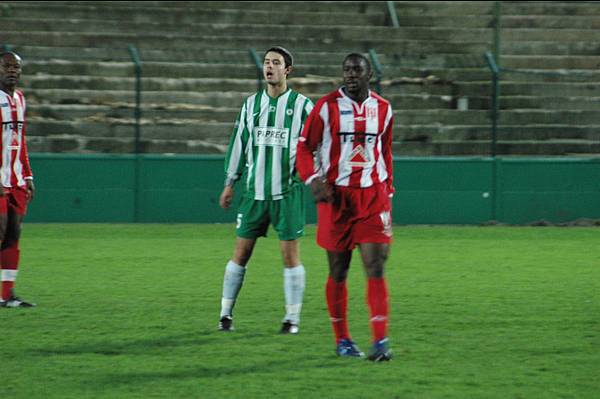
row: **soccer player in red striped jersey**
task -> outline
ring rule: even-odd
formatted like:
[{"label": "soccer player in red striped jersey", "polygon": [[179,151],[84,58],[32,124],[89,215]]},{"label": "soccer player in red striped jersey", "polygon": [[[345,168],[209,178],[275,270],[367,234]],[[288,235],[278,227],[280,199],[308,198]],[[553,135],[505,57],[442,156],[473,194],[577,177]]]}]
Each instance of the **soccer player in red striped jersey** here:
[{"label": "soccer player in red striped jersey", "polygon": [[2,128],[2,138],[0,144],[0,153],[2,157],[0,161],[0,260],[1,290],[0,307],[12,308],[19,307],[31,307],[35,305],[22,300],[14,294],[14,285],[16,280],[20,256],[19,241],[22,221],[27,209],[27,205],[34,195],[34,189],[33,178],[29,162],[25,136],[25,121],[26,103],[22,92],[16,89],[22,70],[21,58],[17,54],[10,52],[6,52],[0,55],[0,120]]},{"label": "soccer player in red striped jersey", "polygon": [[329,267],[329,275],[326,287],[326,298],[336,340],[336,351],[339,356],[364,356],[349,334],[347,319],[347,295],[346,281],[353,249],[358,245],[367,276],[367,302],[370,309],[370,320],[373,337],[373,345],[368,355],[368,360],[379,361],[390,360],[392,355],[388,345],[387,331],[389,307],[387,286],[384,276],[384,264],[388,256],[392,237],[391,214],[391,197],[394,191],[392,183],[392,155],[391,151],[393,116],[389,102],[369,90],[369,83],[372,73],[369,61],[361,54],[351,53],[343,61],[343,74],[344,86],[319,100],[308,117],[297,147],[297,168],[301,179],[310,186],[317,204],[318,216],[317,243],[327,251]]}]

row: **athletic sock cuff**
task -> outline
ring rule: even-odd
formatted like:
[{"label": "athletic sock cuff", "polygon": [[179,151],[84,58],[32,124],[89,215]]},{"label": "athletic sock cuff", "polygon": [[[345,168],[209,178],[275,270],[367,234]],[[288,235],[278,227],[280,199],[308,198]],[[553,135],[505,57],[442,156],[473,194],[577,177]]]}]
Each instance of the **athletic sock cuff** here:
[{"label": "athletic sock cuff", "polygon": [[284,268],[284,276],[289,276],[291,277],[296,276],[300,276],[305,274],[305,270],[304,266],[301,264],[292,268]]},{"label": "athletic sock cuff", "polygon": [[244,275],[246,271],[246,267],[241,266],[230,260],[227,264],[226,268],[226,272],[228,272],[239,275]]}]

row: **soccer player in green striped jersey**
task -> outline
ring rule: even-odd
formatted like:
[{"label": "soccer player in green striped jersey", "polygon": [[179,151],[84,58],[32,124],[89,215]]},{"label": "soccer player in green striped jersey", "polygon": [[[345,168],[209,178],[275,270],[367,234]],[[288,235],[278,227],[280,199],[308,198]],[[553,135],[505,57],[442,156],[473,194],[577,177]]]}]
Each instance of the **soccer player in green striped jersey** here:
[{"label": "soccer player in green striped jersey", "polygon": [[300,260],[298,239],[303,235],[305,213],[304,208],[303,185],[295,170],[296,146],[305,121],[314,104],[306,97],[288,88],[287,79],[293,68],[293,58],[290,52],[281,47],[273,47],[265,52],[263,59],[263,75],[267,84],[266,88],[247,98],[243,104],[232,135],[225,162],[225,186],[220,197],[220,205],[224,210],[230,207],[234,192],[234,185],[243,175],[245,191],[238,209],[236,231],[237,236],[233,257],[226,265],[223,286],[219,330],[233,331],[232,311],[243,282],[247,265],[258,237],[265,235],[270,224],[277,230],[284,266],[284,279],[285,313],[281,329],[282,333],[298,334],[305,280],[305,270]]}]

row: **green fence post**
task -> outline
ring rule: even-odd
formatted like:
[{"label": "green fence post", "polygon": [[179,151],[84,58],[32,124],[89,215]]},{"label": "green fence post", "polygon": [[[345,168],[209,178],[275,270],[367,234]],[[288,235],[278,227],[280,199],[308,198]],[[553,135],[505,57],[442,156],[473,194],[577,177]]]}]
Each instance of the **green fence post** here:
[{"label": "green fence post", "polygon": [[501,64],[500,60],[501,56],[501,1],[495,1],[494,4],[493,26],[494,28],[494,48],[493,53],[496,65],[500,66]]},{"label": "green fence post", "polygon": [[397,14],[395,7],[395,5],[393,1],[387,1],[387,7],[389,16],[392,23],[393,27],[398,28],[400,27]]},{"label": "green fence post", "polygon": [[492,87],[491,110],[492,129],[491,146],[491,156],[494,157],[496,156],[497,128],[498,121],[499,115],[499,97],[500,93],[499,78],[500,70],[498,66],[495,62],[494,58],[490,52],[485,52],[485,59],[492,73]]},{"label": "green fence post", "polygon": [[380,63],[377,55],[374,49],[370,49],[369,51],[369,55],[371,59],[371,63],[372,63],[375,70],[376,81],[375,82],[376,92],[381,95],[382,93],[381,82],[383,74],[382,71],[382,67]]},{"label": "green fence post", "polygon": [[137,48],[133,44],[129,44],[128,49],[132,60],[135,66],[135,99],[136,103],[134,111],[135,125],[135,140],[134,151],[136,154],[141,152],[141,147],[140,143],[141,135],[141,128],[140,124],[141,116],[141,64],[139,54]]},{"label": "green fence post", "polygon": [[491,203],[492,219],[496,221],[497,215],[497,178],[498,168],[496,156],[497,154],[497,129],[499,114],[499,99],[500,91],[499,80],[500,70],[493,56],[490,52],[485,52],[485,59],[492,73],[492,86],[491,109],[491,119],[492,123],[491,140],[491,148],[492,166]]},{"label": "green fence post", "polygon": [[140,222],[140,175],[141,131],[141,64],[139,54],[137,48],[133,44],[129,44],[128,49],[132,60],[135,66],[135,95],[136,103],[134,112],[135,122],[135,133],[134,150],[135,156],[133,197],[134,195],[134,222]]},{"label": "green fence post", "polygon": [[262,63],[259,56],[254,48],[250,48],[248,51],[252,61],[254,62],[257,72],[257,89],[259,92],[262,88],[263,86],[262,79],[263,81],[263,76]]}]

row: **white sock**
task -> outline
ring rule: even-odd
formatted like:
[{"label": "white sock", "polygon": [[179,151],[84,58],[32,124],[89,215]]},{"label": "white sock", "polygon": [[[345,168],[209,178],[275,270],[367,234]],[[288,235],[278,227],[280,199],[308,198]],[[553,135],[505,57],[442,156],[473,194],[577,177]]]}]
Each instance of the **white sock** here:
[{"label": "white sock", "polygon": [[305,271],[304,266],[301,264],[292,268],[284,268],[284,290],[286,307],[286,314],[284,320],[288,320],[295,324],[299,324],[300,319],[300,315],[303,299],[303,295],[305,287]]},{"label": "white sock", "polygon": [[227,264],[225,271],[223,285],[223,290],[221,304],[221,310],[220,317],[232,315],[232,311],[239,292],[242,286],[246,270],[246,268],[239,265],[230,260]]}]

